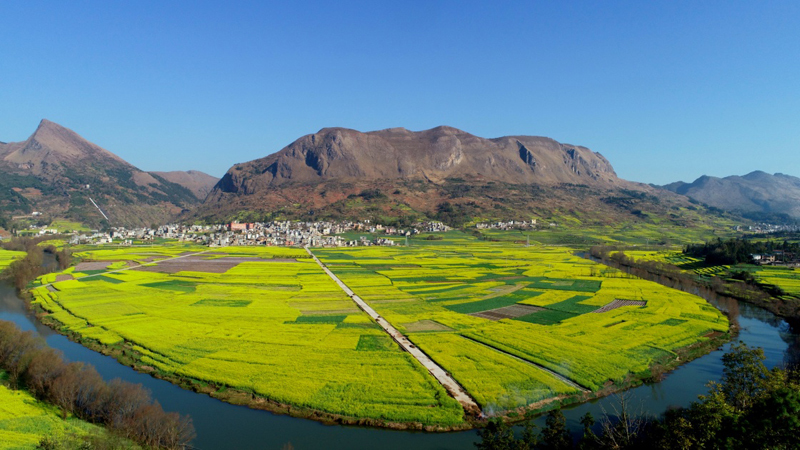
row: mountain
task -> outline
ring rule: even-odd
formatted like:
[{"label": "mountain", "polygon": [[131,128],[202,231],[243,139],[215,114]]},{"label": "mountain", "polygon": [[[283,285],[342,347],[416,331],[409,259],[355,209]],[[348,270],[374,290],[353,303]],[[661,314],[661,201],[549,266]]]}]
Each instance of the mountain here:
[{"label": "mountain", "polygon": [[190,217],[205,220],[287,218],[371,218],[385,222],[426,216],[460,223],[471,218],[577,217],[594,222],[609,222],[628,218],[641,219],[649,213],[668,215],[668,207],[690,205],[686,199],[643,185],[618,178],[611,165],[603,156],[584,147],[560,143],[548,138],[528,136],[509,136],[491,139],[482,138],[454,128],[442,126],[418,132],[395,128],[365,133],[345,128],[326,128],[302,137],[276,153],[259,159],[234,165],[220,180],[203,203]]},{"label": "mountain", "polygon": [[86,140],[73,131],[45,119],[41,121],[37,129],[26,141],[0,144],[0,210],[13,214],[22,214],[38,211],[52,217],[61,216],[92,224],[101,224],[103,217],[91,201],[96,203],[108,217],[110,225],[140,225],[163,222],[198,203],[197,197],[185,187],[169,181],[160,175],[142,171],[110,152]]},{"label": "mountain", "polygon": [[220,179],[196,170],[189,170],[187,171],[155,172],[150,172],[151,174],[160,176],[168,181],[184,187],[191,191],[197,199],[203,200],[214,187]]},{"label": "mountain", "polygon": [[779,173],[773,175],[760,171],[755,171],[743,176],[730,176],[722,178],[707,176],[701,176],[692,183],[676,182],[663,186],[664,189],[689,197],[697,201],[722,209],[740,211],[750,215],[757,214],[767,215],[784,214],[796,218],[800,218],[800,178]]}]

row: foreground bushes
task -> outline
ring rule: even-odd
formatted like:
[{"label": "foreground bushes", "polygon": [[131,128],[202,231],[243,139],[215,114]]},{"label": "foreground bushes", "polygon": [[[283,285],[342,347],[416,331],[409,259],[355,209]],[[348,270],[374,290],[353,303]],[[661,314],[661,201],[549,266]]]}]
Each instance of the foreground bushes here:
[{"label": "foreground bushes", "polygon": [[116,379],[107,384],[92,366],[77,362],[65,363],[59,354],[30,332],[21,332],[12,322],[0,321],[0,369],[7,372],[9,381],[13,385],[25,388],[38,398],[58,406],[65,417],[70,413],[84,420],[103,425],[125,437],[146,446],[173,449],[186,447],[194,436],[194,430],[190,417],[165,412],[157,401],[153,401],[148,391],[140,385],[136,385]]},{"label": "foreground bushes", "polygon": [[584,428],[581,438],[573,442],[562,413],[557,410],[549,413],[546,425],[539,433],[529,420],[520,439],[515,435],[509,425],[496,419],[478,433],[482,440],[474,445],[481,450],[566,450],[575,449],[584,450],[605,449],[628,450],[719,449],[742,450],[765,449],[795,449],[800,447],[796,438],[800,430],[800,371],[797,367],[767,369],[762,362],[766,359],[762,350],[739,343],[723,356],[724,367],[720,382],[709,382],[709,393],[687,408],[668,409],[659,419],[632,412],[624,393],[620,395],[619,406],[613,407],[613,414],[608,414],[599,422],[601,433],[595,433],[594,420],[588,412],[580,421]]}]

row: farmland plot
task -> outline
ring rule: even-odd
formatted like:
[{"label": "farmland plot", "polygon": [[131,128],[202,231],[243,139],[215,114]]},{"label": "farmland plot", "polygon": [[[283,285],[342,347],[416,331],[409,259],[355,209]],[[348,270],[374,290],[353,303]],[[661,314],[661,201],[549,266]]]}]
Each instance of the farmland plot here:
[{"label": "farmland plot", "polygon": [[[32,289],[37,302],[67,330],[110,346],[129,345],[138,355],[139,364],[165,374],[249,392],[278,403],[341,416],[391,422],[416,422],[431,425],[448,426],[463,422],[463,410],[419,364],[385,335],[311,260],[292,249],[263,248],[259,251],[235,248],[172,260],[161,271],[158,264],[93,274],[71,273],[77,277]],[[119,254],[105,251],[91,255],[109,261],[141,262],[144,254],[124,251]],[[215,264],[206,264],[201,258],[211,255]],[[186,265],[178,271],[173,261]],[[148,252],[167,256],[171,253]],[[229,267],[220,274],[219,267]],[[284,259],[296,255],[290,262]]]},{"label": "farmland plot", "polygon": [[[713,331],[727,331],[728,323],[724,316],[700,298],[610,270],[598,270],[597,264],[574,256],[563,249],[531,248],[474,242],[470,245],[409,248],[362,248],[349,250],[345,259],[341,250],[319,250],[315,252],[345,283],[454,376],[487,409],[510,409],[547,398],[579,393],[539,367],[549,370],[588,390],[597,391],[611,382],[622,382],[630,376],[647,376],[650,366],[656,362],[675,358],[675,350],[708,339],[704,336]],[[437,323],[441,329],[420,329],[420,323]]]}]

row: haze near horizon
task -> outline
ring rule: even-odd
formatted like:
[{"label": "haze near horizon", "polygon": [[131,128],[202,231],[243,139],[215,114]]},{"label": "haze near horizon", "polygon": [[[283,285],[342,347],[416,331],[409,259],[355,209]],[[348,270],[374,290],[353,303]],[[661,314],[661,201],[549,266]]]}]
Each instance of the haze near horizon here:
[{"label": "haze near horizon", "polygon": [[800,5],[790,2],[746,3],[638,2],[493,5],[476,2],[409,3],[390,5],[354,2],[331,4],[306,2],[269,6],[254,2],[225,7],[203,2],[189,7],[149,2],[130,4],[37,2],[0,6],[5,23],[1,31],[0,126],[0,141],[25,141],[43,117],[62,124],[144,170],[200,170],[219,177],[232,165],[272,154],[302,136],[326,127],[345,127],[365,131],[396,127],[421,130],[445,124],[485,138],[509,135],[546,136],[603,153],[621,178],[655,184],[693,180],[701,175],[742,175],[755,170],[800,175],[800,142],[795,126],[800,113],[800,32],[794,25],[800,17]]}]

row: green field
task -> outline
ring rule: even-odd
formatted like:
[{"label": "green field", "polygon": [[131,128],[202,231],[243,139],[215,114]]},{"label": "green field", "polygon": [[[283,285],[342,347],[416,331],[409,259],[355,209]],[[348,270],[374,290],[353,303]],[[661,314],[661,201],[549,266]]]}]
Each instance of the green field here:
[{"label": "green field", "polygon": [[[278,402],[337,415],[391,422],[413,422],[437,426],[457,426],[465,421],[463,410],[422,366],[373,323],[301,249],[268,247],[232,247],[217,249],[172,245],[141,248],[94,248],[75,253],[84,259],[104,262],[74,267],[60,274],[43,275],[32,292],[37,303],[65,330],[136,355],[139,365],[164,374],[246,392]],[[448,372],[469,392],[485,411],[505,411],[558,399],[581,398],[610,384],[648,376],[651,365],[675,359],[677,349],[709,339],[710,332],[728,330],[728,320],[700,298],[628,276],[620,272],[574,256],[562,248],[524,247],[506,242],[486,242],[453,231],[442,240],[414,241],[410,247],[368,247],[313,250],[317,256],[361,297]],[[594,311],[619,299],[647,302],[599,313]]]},{"label": "green field", "polygon": [[24,257],[26,253],[21,251],[15,251],[0,249],[0,273],[7,267],[15,260],[20,259]]},{"label": "green field", "polygon": [[18,390],[12,390],[0,384],[0,449],[35,449],[43,438],[47,437],[57,441],[65,440],[90,434],[101,434],[106,433],[102,428],[72,417],[65,420],[61,418],[59,409],[41,402],[37,400],[27,392]]}]

